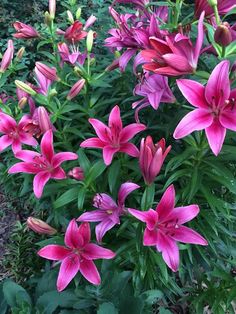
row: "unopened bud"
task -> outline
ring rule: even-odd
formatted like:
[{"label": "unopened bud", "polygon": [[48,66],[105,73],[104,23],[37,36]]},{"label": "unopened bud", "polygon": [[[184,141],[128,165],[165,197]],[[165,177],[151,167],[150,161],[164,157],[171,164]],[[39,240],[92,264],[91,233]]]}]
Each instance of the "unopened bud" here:
[{"label": "unopened bud", "polygon": [[74,167],[73,169],[68,172],[68,176],[74,179],[79,181],[84,180],[84,173],[82,168],[80,167]]},{"label": "unopened bud", "polygon": [[40,129],[43,134],[49,130],[52,129],[52,123],[51,123],[49,115],[45,108],[43,106],[39,106],[37,110],[38,116],[38,120]]},{"label": "unopened bud", "polygon": [[23,56],[25,51],[25,47],[21,47],[16,54],[17,59],[20,60],[21,60]]},{"label": "unopened bud", "polygon": [[73,85],[67,96],[67,99],[70,100],[77,96],[79,94],[83,87],[85,83],[85,79],[81,79]]},{"label": "unopened bud", "polygon": [[76,0],[69,0],[69,4],[72,6],[76,4]]},{"label": "unopened bud", "polygon": [[27,102],[27,97],[23,97],[19,100],[18,105],[18,107],[21,109],[23,109],[25,106]]},{"label": "unopened bud", "polygon": [[52,19],[48,11],[46,11],[44,15],[44,19],[45,23],[47,26],[51,26]]},{"label": "unopened bud", "polygon": [[215,32],[214,37],[215,42],[221,46],[224,47],[228,46],[232,41],[232,36],[230,28],[230,25],[226,22],[225,22],[218,26]]},{"label": "unopened bud", "polygon": [[27,226],[32,230],[37,233],[41,234],[45,234],[52,235],[58,232],[57,231],[57,230],[52,227],[43,221],[39,219],[33,217],[29,217],[27,220]]},{"label": "unopened bud", "polygon": [[30,86],[23,82],[18,80],[15,80],[15,85],[22,90],[29,94],[33,96],[37,95],[36,91],[31,88]]},{"label": "unopened bud", "polygon": [[57,75],[57,72],[55,67],[50,67],[40,62],[36,62],[36,67],[38,70],[40,72],[48,79],[52,81],[60,80],[59,79]]},{"label": "unopened bud", "polygon": [[55,18],[56,6],[56,0],[49,0],[49,10],[50,16],[52,20]]},{"label": "unopened bud", "polygon": [[217,0],[208,0],[209,5],[213,7],[216,6],[217,6],[218,2]]},{"label": "unopened bud", "polygon": [[79,20],[81,15],[81,10],[82,12],[81,7],[79,7],[76,12],[76,20]]},{"label": "unopened bud", "polygon": [[52,97],[56,96],[58,94],[56,89],[51,89],[53,90],[50,90],[49,96]]},{"label": "unopened bud", "polygon": [[121,55],[119,51],[117,50],[114,52],[115,58],[119,58]]},{"label": "unopened bud", "polygon": [[72,24],[74,24],[74,19],[71,11],[67,10],[68,21]]},{"label": "unopened bud", "polygon": [[90,30],[87,35],[86,43],[86,47],[89,54],[92,50],[94,38],[94,32],[91,30]]},{"label": "unopened bud", "polygon": [[108,66],[107,67],[105,70],[107,72],[113,71],[114,70],[118,68],[119,68],[119,59],[116,59]]},{"label": "unopened bud", "polygon": [[74,67],[74,72],[77,74],[82,75],[84,73],[82,69],[81,69],[77,66]]}]

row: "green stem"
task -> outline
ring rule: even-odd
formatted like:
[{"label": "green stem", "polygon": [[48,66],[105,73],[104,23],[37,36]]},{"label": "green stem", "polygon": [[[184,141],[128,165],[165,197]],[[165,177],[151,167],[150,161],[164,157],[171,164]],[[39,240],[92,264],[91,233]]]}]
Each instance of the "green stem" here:
[{"label": "green stem", "polygon": [[224,58],[225,56],[226,51],[226,47],[222,46],[221,57]]},{"label": "green stem", "polygon": [[221,23],[221,22],[218,10],[217,5],[214,5],[213,7],[214,13],[216,20],[217,25],[220,25]]}]

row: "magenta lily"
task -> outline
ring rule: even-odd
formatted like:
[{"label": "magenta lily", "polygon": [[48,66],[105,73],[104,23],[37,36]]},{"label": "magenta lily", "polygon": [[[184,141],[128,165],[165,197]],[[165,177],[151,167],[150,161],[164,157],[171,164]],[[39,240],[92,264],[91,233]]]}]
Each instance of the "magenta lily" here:
[{"label": "magenta lily", "polygon": [[99,285],[101,283],[101,279],[99,273],[93,260],[98,259],[111,259],[115,257],[115,253],[109,250],[90,242],[91,235],[89,223],[83,223],[78,227],[74,218],[69,224],[66,231],[64,240],[66,247],[59,245],[48,245],[40,250],[39,249],[38,255],[44,258],[55,261],[60,261],[61,263],[60,269],[57,281],[57,289],[59,292],[65,289],[79,271],[86,280],[95,285]]},{"label": "magenta lily", "polygon": [[230,91],[229,68],[230,64],[229,61],[223,61],[217,65],[210,76],[208,81],[205,87],[199,83],[195,81],[185,79],[177,80],[177,84],[183,95],[196,109],[186,115],[180,122],[176,128],[174,134],[174,138],[177,139],[182,138],[197,130],[201,130],[205,129],[207,138],[211,149],[215,155],[218,155],[222,148],[226,133],[226,128],[236,132],[236,111],[235,107],[236,101],[236,88]]},{"label": "magenta lily", "polygon": [[79,52],[78,48],[74,46],[70,45],[70,47],[65,43],[59,43],[58,46],[58,50],[63,64],[63,62],[67,62],[73,65],[75,65],[77,61],[80,65],[83,65],[86,59],[86,53],[82,54],[84,53]]},{"label": "magenta lily", "polygon": [[162,256],[167,265],[175,272],[179,269],[179,250],[176,242],[179,241],[184,243],[188,243],[202,245],[208,245],[207,241],[199,234],[195,231],[183,225],[185,223],[191,220],[197,216],[199,212],[199,207],[196,205],[191,205],[183,207],[175,207],[175,190],[173,184],[167,188],[155,210],[151,209],[147,211],[141,211],[134,209],[128,209],[129,213],[146,224],[143,241],[143,246],[156,246],[157,251],[162,252]]},{"label": "magenta lily", "polygon": [[143,96],[144,98],[133,103],[131,108],[136,108],[135,114],[136,118],[136,121],[138,121],[138,111],[150,105],[156,110],[158,109],[160,102],[171,103],[175,103],[175,98],[168,84],[168,78],[164,76],[156,74],[150,75],[146,72],[140,83],[135,86],[134,90],[134,94],[137,95]]},{"label": "magenta lily", "polygon": [[44,74],[39,71],[37,67],[35,67],[34,72],[35,72],[36,80],[38,84],[38,87],[34,87],[35,90],[39,93],[43,95],[47,96],[49,89],[52,83],[52,80],[48,79]]},{"label": "magenta lily", "polygon": [[141,140],[139,162],[141,171],[143,175],[145,182],[149,185],[153,183],[156,177],[159,173],[163,164],[164,161],[167,155],[171,149],[171,146],[166,147],[165,139],[163,137],[158,143],[154,144],[151,136],[147,136],[147,138]]},{"label": "magenta lily", "polygon": [[33,185],[34,193],[37,198],[41,198],[45,184],[47,183],[49,179],[55,179],[59,180],[67,178],[64,170],[59,166],[65,161],[70,160],[74,160],[78,158],[77,154],[69,152],[62,152],[55,154],[53,146],[53,134],[52,130],[48,130],[43,136],[41,142],[41,155],[40,153],[27,150],[23,150],[16,153],[15,157],[23,161],[12,166],[8,171],[9,174],[24,172],[22,173],[26,173],[35,174]]},{"label": "magenta lily", "polygon": [[128,142],[138,133],[146,129],[146,125],[139,123],[134,123],[127,126],[123,128],[122,121],[120,115],[120,110],[119,106],[115,106],[112,110],[109,116],[109,120],[108,127],[100,121],[96,119],[89,119],[90,124],[93,126],[98,137],[99,138],[91,138],[86,140],[82,142],[80,146],[86,148],[98,148],[103,149],[103,156],[104,162],[107,166],[111,164],[114,155],[118,152],[123,152],[133,157],[139,157],[139,152],[137,148],[134,144]]},{"label": "magenta lily", "polygon": [[13,59],[14,49],[13,41],[12,40],[8,40],[8,43],[7,48],[4,54],[3,55],[0,65],[0,74],[5,72],[11,63],[12,59]]},{"label": "magenta lily", "polygon": [[21,119],[17,125],[17,123],[12,117],[2,112],[0,112],[0,132],[4,134],[4,135],[0,137],[0,152],[11,145],[14,153],[15,155],[20,149],[21,151],[22,144],[25,144],[36,147],[39,143],[34,139],[32,135],[27,133],[24,129],[25,126],[28,122],[28,116],[24,115]]},{"label": "magenta lily", "polygon": [[146,62],[143,66],[144,69],[158,74],[170,76],[175,76],[192,73],[196,70],[201,49],[203,42],[204,36],[203,27],[204,11],[200,17],[198,24],[198,35],[195,47],[189,38],[179,33],[173,38],[166,36],[165,41],[159,38],[154,37],[150,37],[150,42],[153,49],[148,49],[141,51],[141,55]]},{"label": "magenta lily", "polygon": [[127,183],[122,184],[119,190],[118,195],[118,199],[117,203],[108,195],[104,193],[100,194],[96,194],[94,198],[93,206],[99,209],[90,212],[86,212],[79,217],[76,221],[96,222],[100,222],[96,227],[96,237],[98,242],[102,242],[102,239],[107,232],[117,224],[120,224],[120,216],[126,214],[126,210],[124,205],[126,197],[133,191],[139,188],[139,185],[129,182],[125,182]]}]

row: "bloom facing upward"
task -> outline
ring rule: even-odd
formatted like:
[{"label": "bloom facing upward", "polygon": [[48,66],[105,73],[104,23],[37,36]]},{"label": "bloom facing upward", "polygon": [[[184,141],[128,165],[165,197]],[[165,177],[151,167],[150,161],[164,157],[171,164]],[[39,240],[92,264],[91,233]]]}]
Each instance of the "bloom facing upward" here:
[{"label": "bloom facing upward", "polygon": [[64,240],[66,246],[56,245],[48,245],[40,250],[39,249],[38,255],[44,258],[55,261],[60,261],[61,263],[60,269],[57,281],[57,291],[63,291],[79,271],[86,280],[95,285],[98,285],[102,282],[98,271],[93,261],[96,259],[110,259],[115,257],[115,253],[110,250],[89,242],[92,235],[90,233],[90,227],[88,223],[83,223],[78,227],[74,218],[69,224],[66,231]]},{"label": "bloom facing upward", "polygon": [[64,37],[66,41],[72,44],[74,44],[78,42],[87,36],[87,32],[83,31],[83,25],[81,22],[77,21],[75,21],[71,26],[67,28],[65,32]]},{"label": "bloom facing upward", "polygon": [[146,129],[146,125],[139,123],[134,123],[127,126],[123,128],[121,119],[119,106],[115,106],[112,110],[109,116],[109,122],[107,126],[100,121],[96,119],[89,119],[90,124],[93,126],[98,137],[99,138],[91,138],[86,140],[81,143],[80,147],[98,148],[103,149],[103,157],[105,165],[110,165],[112,161],[114,154],[118,152],[123,152],[133,157],[139,157],[139,152],[137,148],[134,144],[128,142],[138,133]]},{"label": "bloom facing upward", "polygon": [[14,48],[13,42],[12,40],[8,40],[8,43],[7,48],[4,54],[3,55],[0,65],[0,73],[1,73],[5,72],[11,63],[11,62],[13,58]]},{"label": "bloom facing upward", "polygon": [[40,153],[27,150],[22,150],[16,153],[15,157],[23,161],[16,164],[11,167],[8,171],[10,174],[23,172],[24,173],[28,173],[35,174],[33,185],[34,193],[37,198],[41,198],[45,184],[47,183],[49,179],[65,179],[66,175],[64,171],[60,166],[64,161],[77,159],[79,157],[75,154],[70,152],[62,152],[55,154],[53,146],[53,135],[52,130],[48,130],[43,136],[41,142],[41,155]]},{"label": "bloom facing upward", "polygon": [[96,237],[98,242],[102,242],[102,239],[106,232],[112,228],[117,224],[120,224],[120,216],[125,214],[126,212],[124,203],[127,196],[133,191],[139,188],[139,185],[129,182],[125,182],[127,183],[122,184],[119,190],[118,195],[118,199],[117,203],[108,195],[104,193],[98,194],[95,195],[93,205],[95,207],[99,209],[90,212],[86,212],[79,217],[76,221],[96,222],[100,222],[96,227]]},{"label": "bloom facing upward", "polygon": [[150,42],[153,48],[154,49],[148,49],[141,51],[141,55],[146,62],[143,66],[144,69],[158,74],[170,76],[175,76],[192,73],[196,70],[199,57],[204,37],[203,27],[204,11],[200,17],[198,24],[198,34],[195,46],[194,46],[189,38],[179,33],[173,38],[166,36],[166,39],[164,40],[154,37],[150,37]]},{"label": "bloom facing upward", "polygon": [[191,205],[183,207],[175,207],[175,190],[172,184],[165,192],[155,210],[151,209],[147,211],[139,211],[135,209],[128,209],[129,213],[146,224],[143,240],[143,245],[148,246],[156,246],[157,251],[162,252],[163,259],[166,263],[174,272],[178,270],[179,264],[179,250],[176,242],[179,241],[185,243],[197,244],[202,245],[207,245],[207,241],[199,234],[195,231],[187,227],[183,226],[183,224],[191,220],[197,216],[199,212],[199,207],[196,205]]},{"label": "bloom facing upward", "polygon": [[24,115],[21,119],[17,125],[17,123],[12,117],[2,112],[0,112],[0,132],[4,134],[4,135],[0,137],[0,152],[4,150],[6,148],[11,145],[12,149],[15,154],[21,149],[22,144],[26,144],[32,146],[37,146],[38,144],[31,134],[29,134],[24,130],[24,126],[27,124],[28,120],[28,116]]},{"label": "bloom facing upward", "polygon": [[229,69],[230,64],[229,61],[221,61],[215,68],[210,76],[208,81],[205,87],[199,83],[195,81],[184,79],[177,80],[177,84],[183,95],[196,109],[187,114],[180,122],[176,128],[174,134],[174,138],[177,139],[182,138],[197,130],[201,130],[205,129],[207,138],[211,149],[215,155],[218,155],[221,150],[226,134],[226,128],[236,132],[236,89],[230,90]]},{"label": "bloom facing upward", "polygon": [[152,184],[156,177],[159,173],[161,169],[163,163],[167,155],[171,149],[171,145],[166,148],[165,140],[163,137],[158,143],[154,144],[151,136],[147,136],[147,138],[141,140],[140,150],[139,163],[144,179],[147,184]]},{"label": "bloom facing upward", "polygon": [[39,35],[38,33],[32,26],[24,24],[24,23],[18,21],[12,24],[17,32],[18,33],[16,33],[12,35],[16,38],[25,39],[31,39],[39,37]]}]

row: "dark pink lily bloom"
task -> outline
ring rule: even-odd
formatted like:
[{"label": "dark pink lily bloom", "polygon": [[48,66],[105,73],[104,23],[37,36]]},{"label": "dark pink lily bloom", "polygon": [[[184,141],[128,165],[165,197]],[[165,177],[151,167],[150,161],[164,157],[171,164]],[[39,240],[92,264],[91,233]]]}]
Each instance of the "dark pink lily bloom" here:
[{"label": "dark pink lily bloom", "polygon": [[27,150],[21,150],[16,153],[15,157],[23,161],[16,164],[11,167],[8,171],[9,174],[24,172],[22,173],[26,173],[35,174],[33,185],[34,193],[37,198],[41,198],[45,184],[47,183],[49,179],[55,179],[60,180],[66,178],[66,174],[60,165],[65,161],[70,160],[74,160],[78,158],[77,154],[70,152],[66,152],[54,153],[53,140],[53,134],[52,130],[48,130],[43,136],[41,142],[41,155],[40,153]]},{"label": "dark pink lily bloom", "polygon": [[36,66],[34,70],[35,74],[37,83],[38,83],[38,87],[34,87],[35,90],[39,93],[43,95],[47,96],[49,89],[53,81],[47,78],[43,73],[39,71],[37,67]]},{"label": "dark pink lily bloom", "polygon": [[90,124],[92,125],[98,137],[88,139],[82,142],[80,146],[86,148],[98,148],[103,149],[103,156],[104,162],[107,166],[111,164],[114,155],[118,152],[123,152],[133,157],[138,157],[139,153],[138,148],[133,144],[128,142],[138,133],[146,129],[146,125],[139,123],[134,123],[127,126],[123,128],[122,121],[120,115],[120,110],[119,106],[115,106],[112,110],[109,116],[109,122],[107,126],[100,121],[96,119],[89,119]]},{"label": "dark pink lily bloom", "polygon": [[189,37],[183,35],[178,33],[173,39],[167,35],[165,41],[159,38],[151,37],[150,40],[153,49],[148,49],[141,51],[141,55],[146,62],[143,66],[144,69],[158,74],[170,76],[175,76],[192,73],[196,70],[201,49],[203,42],[204,36],[203,27],[204,11],[199,19],[198,26],[198,32],[197,41],[194,47]]},{"label": "dark pink lily bloom", "polygon": [[157,252],[162,252],[162,256],[165,262],[172,271],[176,272],[179,267],[179,249],[176,242],[188,243],[202,245],[208,245],[207,241],[199,234],[195,231],[183,225],[185,223],[191,220],[197,216],[199,212],[199,207],[196,205],[192,205],[181,207],[175,207],[175,190],[173,184],[167,188],[155,210],[151,209],[147,211],[141,211],[134,209],[128,209],[129,213],[147,225],[144,232],[143,243],[144,246],[156,246]]},{"label": "dark pink lily bloom", "polygon": [[66,246],[56,245],[48,245],[38,251],[38,255],[49,260],[62,262],[60,268],[57,281],[57,289],[59,292],[65,289],[78,272],[80,272],[84,278],[94,285],[100,285],[101,281],[100,275],[93,260],[100,259],[110,259],[114,258],[116,254],[110,250],[102,247],[90,242],[91,236],[90,227],[88,223],[83,223],[78,227],[74,218],[69,224],[66,231],[64,240]]},{"label": "dark pink lily bloom", "polygon": [[145,74],[140,83],[135,86],[134,90],[134,94],[137,95],[143,96],[144,98],[135,102],[132,105],[132,109],[137,108],[136,111],[135,116],[138,117],[138,113],[141,109],[146,107],[150,105],[156,110],[158,109],[160,102],[170,103],[174,103],[175,102],[175,98],[168,84],[168,78],[164,76],[156,74],[150,75],[148,74],[150,73],[145,73]]},{"label": "dark pink lily bloom", "polygon": [[[200,17],[201,14],[204,10],[206,16],[209,17],[213,15],[214,15],[214,11],[212,7],[209,4],[207,0],[195,0],[195,15],[197,18]],[[235,0],[218,0],[217,6],[219,14],[222,15],[226,14],[227,13],[236,6]]]},{"label": "dark pink lily bloom", "polygon": [[141,140],[140,148],[139,165],[145,181],[149,185],[153,183],[156,177],[159,173],[163,164],[164,161],[167,155],[171,149],[171,146],[166,147],[165,139],[163,137],[158,143],[154,144],[151,136],[147,136],[147,138]]},{"label": "dark pink lily bloom", "polygon": [[194,131],[205,129],[206,135],[211,149],[215,155],[218,155],[221,150],[226,134],[226,128],[236,132],[236,89],[230,90],[229,69],[230,64],[229,61],[223,61],[217,65],[210,76],[208,81],[205,87],[199,83],[195,81],[185,79],[177,80],[177,84],[183,95],[196,109],[187,114],[180,122],[176,128],[174,134],[174,138],[177,139],[185,137]]},{"label": "dark pink lily bloom", "polygon": [[108,231],[113,228],[116,224],[120,224],[120,216],[121,216],[127,213],[124,203],[127,196],[133,191],[139,188],[139,185],[129,182],[125,182],[127,183],[122,184],[119,190],[118,195],[118,199],[117,203],[108,195],[104,193],[100,193],[95,195],[93,202],[94,207],[98,208],[98,210],[90,211],[91,212],[86,212],[79,217],[76,221],[85,222],[100,222],[96,227],[96,238],[98,242],[102,242],[102,239],[107,232]]},{"label": "dark pink lily bloom", "polygon": [[38,144],[36,140],[34,139],[32,135],[24,131],[24,127],[28,121],[28,116],[26,115],[22,117],[18,124],[17,123],[12,117],[2,112],[0,112],[0,132],[4,134],[4,135],[0,137],[0,152],[11,145],[14,153],[15,155],[20,149],[21,151],[22,144],[25,144],[36,147]]},{"label": "dark pink lily bloom", "polygon": [[25,39],[31,39],[39,37],[39,35],[38,33],[32,26],[24,24],[24,23],[18,21],[12,24],[17,32],[18,33],[16,33],[12,35],[16,38]]},{"label": "dark pink lily bloom", "polygon": [[77,21],[75,21],[71,26],[67,28],[65,32],[64,37],[66,41],[72,44],[74,44],[80,41],[87,36],[87,31],[86,33],[83,29],[83,25],[81,22]]},{"label": "dark pink lily bloom", "polygon": [[49,114],[46,109],[42,106],[37,107],[39,108],[35,108],[29,117],[28,121],[25,125],[24,127],[24,131],[38,138],[49,130],[51,130],[55,131],[55,128],[52,123],[51,123]]},{"label": "dark pink lily bloom", "polygon": [[14,49],[13,41],[12,40],[8,40],[8,43],[7,48],[4,54],[3,55],[0,65],[0,73],[1,73],[5,72],[11,63],[12,59],[13,59]]}]

